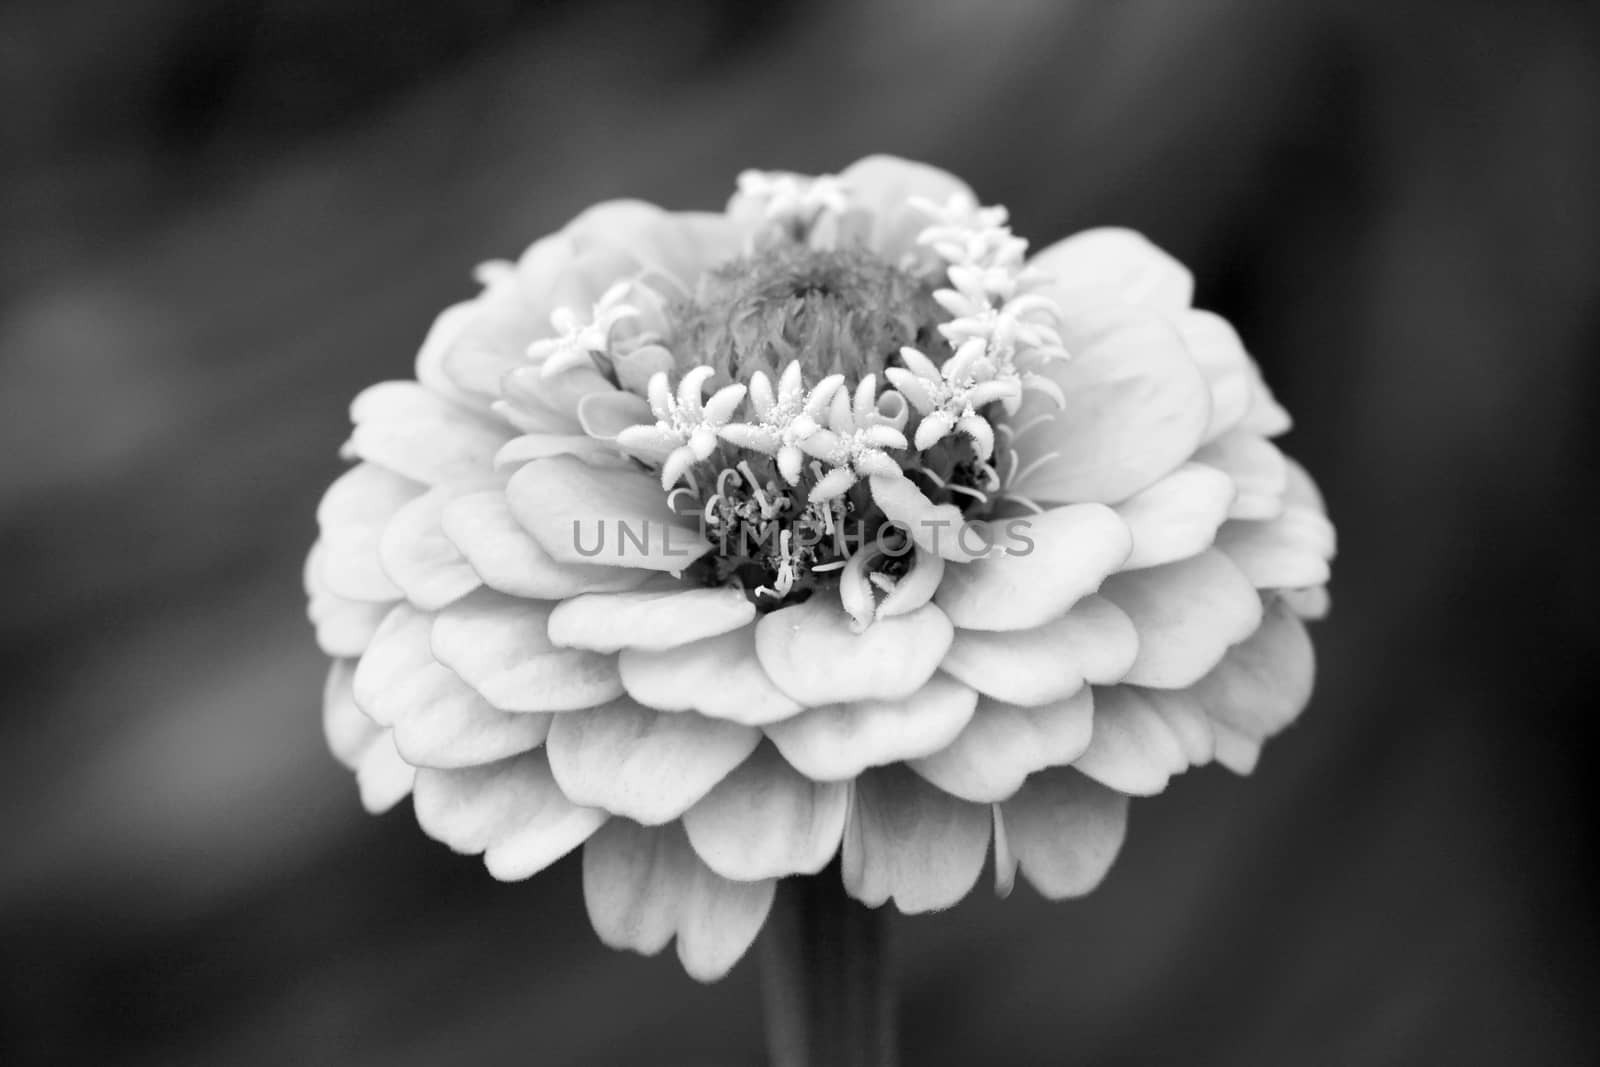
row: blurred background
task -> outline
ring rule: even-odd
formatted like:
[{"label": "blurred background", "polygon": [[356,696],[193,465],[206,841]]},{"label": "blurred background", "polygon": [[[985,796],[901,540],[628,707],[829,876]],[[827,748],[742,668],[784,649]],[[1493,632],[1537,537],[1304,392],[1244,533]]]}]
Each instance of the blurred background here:
[{"label": "blurred background", "polygon": [[585,920],[575,855],[529,883],[505,886],[418,832],[407,804],[378,820],[362,815],[351,779],[324,751],[317,711],[324,664],[304,617],[299,572],[320,490],[337,474],[348,399],[368,381],[403,376],[434,313],[471,292],[470,267],[520,249],[598,198],[634,194],[674,207],[719,207],[745,166],[830,171],[874,150],[921,158],[960,173],[1040,246],[1089,224],[1137,226],[1195,268],[1201,302],[1235,321],[1298,423],[1284,444],[1322,480],[1341,534],[1332,617],[1316,631],[1322,680],[1310,711],[1243,781],[1210,767],[1135,805],[1127,848],[1101,891],[1072,905],[978,893],[949,914],[897,921],[906,1064],[1575,1064],[1595,1062],[1595,888],[1581,700],[1596,684],[1595,378],[1600,326],[1600,49],[1593,12],[1580,3],[1080,2],[1014,0],[590,3],[435,0],[391,6],[353,0],[9,0],[0,19],[0,575],[6,586],[0,800],[0,1060],[7,1064],[743,1064],[761,1056],[755,959],[717,986],[696,986],[668,956],[647,961],[601,948]]}]

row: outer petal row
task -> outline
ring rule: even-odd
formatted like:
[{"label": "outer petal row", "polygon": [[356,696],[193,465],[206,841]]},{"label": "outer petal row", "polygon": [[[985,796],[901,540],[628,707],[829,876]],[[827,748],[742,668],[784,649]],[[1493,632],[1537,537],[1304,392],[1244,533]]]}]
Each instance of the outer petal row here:
[{"label": "outer petal row", "polygon": [[680,823],[653,828],[614,818],[586,844],[583,859],[584,894],[590,920],[603,944],[652,956],[676,935],[680,960],[691,977],[710,982],[724,975],[744,955],[764,923],[773,898],[774,884],[770,879],[747,882],[731,881],[716,874],[695,855]]}]

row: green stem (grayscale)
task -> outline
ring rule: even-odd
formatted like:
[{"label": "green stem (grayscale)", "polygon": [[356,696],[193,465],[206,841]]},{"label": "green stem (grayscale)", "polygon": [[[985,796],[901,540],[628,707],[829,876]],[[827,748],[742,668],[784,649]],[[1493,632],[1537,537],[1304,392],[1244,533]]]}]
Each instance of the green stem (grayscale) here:
[{"label": "green stem (grayscale)", "polygon": [[870,909],[847,895],[843,888],[838,861],[817,875],[783,878],[761,938],[762,982],[768,1052],[772,1067],[894,1067],[897,1063],[896,1006],[888,943],[888,908]]}]

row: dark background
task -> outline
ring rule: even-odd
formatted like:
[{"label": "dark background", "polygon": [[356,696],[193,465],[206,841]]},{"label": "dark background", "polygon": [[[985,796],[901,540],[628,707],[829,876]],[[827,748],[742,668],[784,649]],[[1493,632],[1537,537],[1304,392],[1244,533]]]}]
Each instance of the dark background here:
[{"label": "dark background", "polygon": [[1233,318],[1299,425],[1285,443],[1322,481],[1341,534],[1332,617],[1316,631],[1322,676],[1313,706],[1246,781],[1210,767],[1135,805],[1128,846],[1100,892],[1054,906],[1024,888],[1003,904],[983,891],[943,916],[898,921],[906,1064],[1581,1064],[1594,1052],[1593,822],[1583,801],[1594,755],[1577,733],[1595,677],[1595,359],[1600,323],[1600,67],[1593,12],[1576,3],[913,2],[363,3],[352,0],[43,0],[0,7],[0,549],[5,707],[0,723],[0,1059],[9,1064],[738,1064],[760,1055],[758,969],[748,960],[715,987],[688,981],[671,955],[647,961],[601,948],[586,925],[575,857],[528,883],[506,887],[419,833],[407,805],[373,820],[322,745],[317,707],[324,664],[303,618],[299,571],[320,490],[336,474],[349,397],[368,381],[403,375],[433,314],[471,291],[470,266],[518,250],[598,198],[635,194],[675,207],[718,207],[745,166],[831,171],[872,150],[923,158],[958,172],[1040,246],[1088,224],[1136,225],[1195,267],[1201,302]]}]

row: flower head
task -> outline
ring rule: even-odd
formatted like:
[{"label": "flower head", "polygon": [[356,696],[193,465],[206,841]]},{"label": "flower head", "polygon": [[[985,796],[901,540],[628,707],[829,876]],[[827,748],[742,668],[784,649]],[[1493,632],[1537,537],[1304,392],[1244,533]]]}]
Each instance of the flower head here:
[{"label": "flower head", "polygon": [[651,954],[673,940],[689,973],[711,980],[738,961],[764,923],[776,878],[819,872],[838,856],[850,895],[912,913],[951,906],[974,887],[992,850],[995,888],[1008,893],[1019,873],[1046,897],[1084,894],[1104,877],[1123,838],[1128,797],[1161,792],[1173,774],[1213,760],[1243,774],[1309,699],[1313,659],[1303,620],[1323,613],[1335,535],[1311,479],[1272,443],[1290,424],[1228,323],[1192,306],[1188,271],[1129,231],[1091,230],[1036,252],[953,176],[879,156],[827,178],[747,172],[725,214],[674,214],[632,201],[599,205],[512,262],[483,268],[481,294],[442,313],[420,349],[415,380],[374,385],[352,405],[351,468],[325,494],[305,580],[319,643],[333,659],[324,701],[328,741],[376,812],[411,796],[421,829],[459,851],[481,853],[495,878],[526,878],[581,846],[589,915],[605,943]]}]

